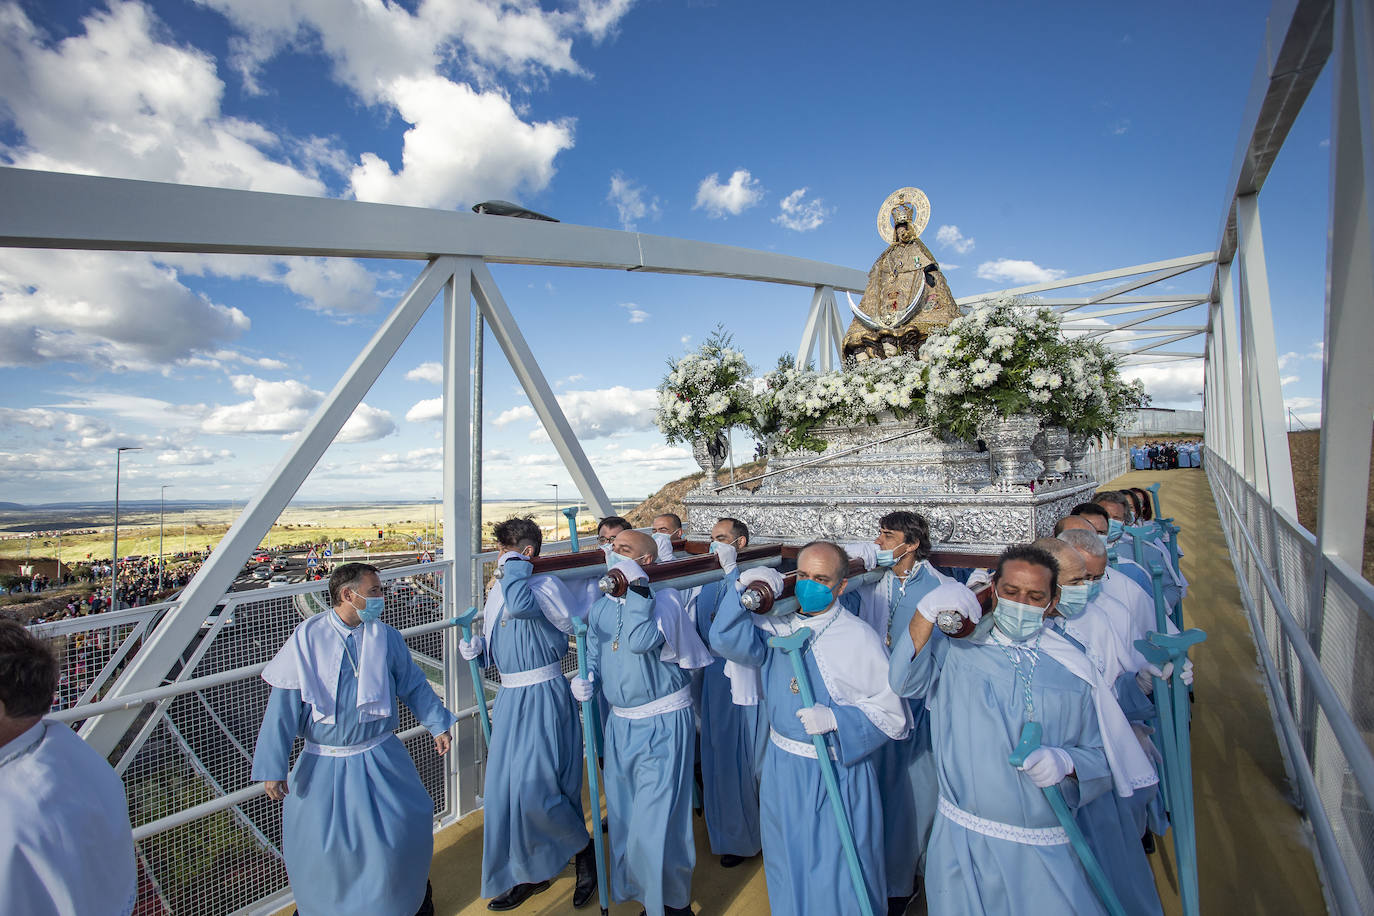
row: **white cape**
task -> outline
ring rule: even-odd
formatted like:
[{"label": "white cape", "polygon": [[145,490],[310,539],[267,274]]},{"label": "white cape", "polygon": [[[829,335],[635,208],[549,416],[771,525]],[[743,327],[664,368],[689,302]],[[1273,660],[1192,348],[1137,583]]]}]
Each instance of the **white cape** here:
[{"label": "white cape", "polygon": [[394,703],[387,667],[387,625],[378,620],[365,623],[351,631],[332,610],[312,617],[298,625],[286,642],[262,672],[262,678],[273,687],[301,690],[303,701],[311,706],[313,721],[328,724],[335,723],[338,679],[344,660],[344,638],[352,632],[358,647],[358,683],[356,707],[361,721],[385,719],[393,713]]}]

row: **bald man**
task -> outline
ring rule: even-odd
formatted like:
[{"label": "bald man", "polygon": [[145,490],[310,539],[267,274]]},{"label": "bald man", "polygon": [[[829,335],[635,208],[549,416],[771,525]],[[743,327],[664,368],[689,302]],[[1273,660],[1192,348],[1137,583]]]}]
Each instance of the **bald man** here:
[{"label": "bald man", "polygon": [[630,529],[615,534],[607,561],[631,584],[623,597],[602,596],[588,611],[588,678],[574,678],[571,687],[575,699],[587,702],[599,688],[611,707],[606,724],[604,764],[610,843],[610,891],[614,901],[640,900],[650,916],[689,916],[695,850],[691,817],[695,726],[690,685],[692,670],[710,664],[711,656],[686,613],[679,593],[671,587],[650,591],[645,570],[658,561],[654,538]]}]

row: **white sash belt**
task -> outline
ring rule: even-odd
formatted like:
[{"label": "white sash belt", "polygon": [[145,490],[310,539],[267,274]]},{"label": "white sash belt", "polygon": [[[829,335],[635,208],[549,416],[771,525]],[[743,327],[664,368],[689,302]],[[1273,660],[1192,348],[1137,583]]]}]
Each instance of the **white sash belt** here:
[{"label": "white sash belt", "polygon": [[[770,728],[770,741],[780,749],[796,756],[805,757],[815,760],[819,758],[813,742],[809,741],[804,742],[789,738]],[[837,759],[834,747],[828,748],[831,759]]]},{"label": "white sash belt", "polygon": [[500,672],[500,682],[502,687],[518,688],[531,686],[546,682],[558,677],[562,674],[560,662],[554,662],[540,668],[513,672]]},{"label": "white sash belt", "polygon": [[1030,846],[1052,846],[1069,844],[1070,840],[1063,827],[1050,827],[1034,828],[1017,826],[979,817],[956,806],[941,795],[938,800],[938,812],[951,821],[979,834]]},{"label": "white sash belt", "polygon": [[385,732],[373,738],[358,744],[342,746],[321,745],[309,740],[305,740],[303,752],[330,757],[345,757],[354,756],[365,752],[379,745],[392,736],[392,732]]},{"label": "white sash belt", "polygon": [[690,684],[668,695],[638,706],[630,707],[623,707],[611,706],[611,712],[620,717],[630,719],[639,719],[648,718],[690,707],[692,702]]}]

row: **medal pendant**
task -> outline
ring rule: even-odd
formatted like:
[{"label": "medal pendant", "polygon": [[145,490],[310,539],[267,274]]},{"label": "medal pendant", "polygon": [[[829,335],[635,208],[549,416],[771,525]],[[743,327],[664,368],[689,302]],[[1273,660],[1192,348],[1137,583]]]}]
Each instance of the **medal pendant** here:
[{"label": "medal pendant", "polygon": [[892,644],[891,639],[891,635],[890,633],[885,636],[885,644],[889,649]]},{"label": "medal pendant", "polygon": [[618,651],[620,645],[619,640],[615,640],[612,644],[612,651]]},{"label": "medal pendant", "polygon": [[795,694],[799,694],[800,690],[798,682],[794,676],[791,680],[789,685],[791,692]]}]

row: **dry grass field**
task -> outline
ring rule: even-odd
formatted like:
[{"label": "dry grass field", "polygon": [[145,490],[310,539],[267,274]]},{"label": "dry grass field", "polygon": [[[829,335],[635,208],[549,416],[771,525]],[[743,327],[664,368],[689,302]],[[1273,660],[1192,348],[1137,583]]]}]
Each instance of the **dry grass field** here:
[{"label": "dry grass field", "polygon": [[[1299,522],[1310,531],[1315,531],[1319,488],[1319,470],[1320,430],[1289,432],[1289,443]],[[1366,518],[1362,575],[1366,580],[1374,581],[1374,475],[1372,475],[1366,498]],[[1371,460],[1374,460],[1374,448],[1371,448]]]}]

